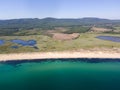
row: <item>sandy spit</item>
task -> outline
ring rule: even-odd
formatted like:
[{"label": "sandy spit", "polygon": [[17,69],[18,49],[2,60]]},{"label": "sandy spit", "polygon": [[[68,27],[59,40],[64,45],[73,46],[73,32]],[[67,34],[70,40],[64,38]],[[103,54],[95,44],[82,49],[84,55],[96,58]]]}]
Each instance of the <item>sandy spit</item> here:
[{"label": "sandy spit", "polygon": [[77,52],[73,51],[74,52],[67,51],[69,52],[65,51],[63,52],[41,52],[27,53],[20,53],[16,54],[18,53],[10,54],[0,54],[0,61],[4,61],[17,60],[21,60],[30,59],[28,60],[37,59],[47,59],[51,58],[49,59],[64,58],[120,58],[120,53],[116,52],[112,53],[114,52],[107,52],[97,51],[89,52],[85,52],[75,51]]}]

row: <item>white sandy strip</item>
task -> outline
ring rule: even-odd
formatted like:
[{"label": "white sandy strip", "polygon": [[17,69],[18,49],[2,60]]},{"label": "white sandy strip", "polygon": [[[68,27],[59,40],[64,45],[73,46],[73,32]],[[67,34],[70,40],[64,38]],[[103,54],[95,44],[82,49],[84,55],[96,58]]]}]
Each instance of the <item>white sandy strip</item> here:
[{"label": "white sandy strip", "polygon": [[34,53],[26,53],[12,54],[0,54],[0,61],[16,60],[31,59],[48,59],[51,58],[49,59],[53,58],[51,59],[58,58],[120,58],[120,53],[113,53],[99,52],[47,52],[39,53],[41,52],[38,52]]}]

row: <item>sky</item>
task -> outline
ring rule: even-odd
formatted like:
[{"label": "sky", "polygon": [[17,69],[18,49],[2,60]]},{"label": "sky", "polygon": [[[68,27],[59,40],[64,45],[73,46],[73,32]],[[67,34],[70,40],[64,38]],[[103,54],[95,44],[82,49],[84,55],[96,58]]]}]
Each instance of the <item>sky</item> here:
[{"label": "sky", "polygon": [[61,18],[77,18],[90,17],[94,17],[110,19],[120,19],[120,0],[0,0],[0,19],[10,19],[27,18],[44,18],[48,17]]}]

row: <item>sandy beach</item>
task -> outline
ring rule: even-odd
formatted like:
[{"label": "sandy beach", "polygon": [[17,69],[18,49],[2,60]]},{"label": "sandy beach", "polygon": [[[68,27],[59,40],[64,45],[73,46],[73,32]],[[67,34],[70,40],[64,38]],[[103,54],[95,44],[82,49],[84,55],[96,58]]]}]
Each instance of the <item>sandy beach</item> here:
[{"label": "sandy beach", "polygon": [[120,58],[120,53],[118,52],[112,52],[106,51],[108,52],[98,51],[83,51],[85,52],[81,51],[71,51],[73,52],[68,51],[65,51],[61,52],[40,52],[26,53],[21,53],[7,54],[0,54],[0,61],[4,61],[17,60],[22,60],[29,59],[27,60],[38,59],[48,59],[63,58]]}]

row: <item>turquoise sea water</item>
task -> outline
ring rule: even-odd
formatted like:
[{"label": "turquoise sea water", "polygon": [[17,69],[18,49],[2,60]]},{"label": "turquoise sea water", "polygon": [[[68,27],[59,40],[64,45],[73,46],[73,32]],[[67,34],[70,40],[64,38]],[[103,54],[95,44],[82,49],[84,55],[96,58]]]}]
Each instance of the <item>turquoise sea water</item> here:
[{"label": "turquoise sea water", "polygon": [[110,60],[106,61],[98,60],[99,62],[85,60],[85,58],[82,62],[82,59],[75,60],[61,60],[55,59],[57,60],[48,60],[33,62],[35,61],[29,62],[30,61],[18,62],[1,62],[0,65],[0,90],[120,90],[120,62],[119,62],[115,60],[113,62]]}]

